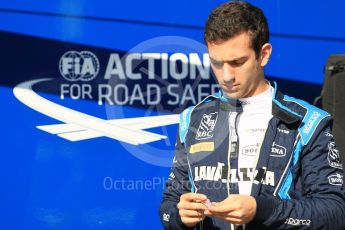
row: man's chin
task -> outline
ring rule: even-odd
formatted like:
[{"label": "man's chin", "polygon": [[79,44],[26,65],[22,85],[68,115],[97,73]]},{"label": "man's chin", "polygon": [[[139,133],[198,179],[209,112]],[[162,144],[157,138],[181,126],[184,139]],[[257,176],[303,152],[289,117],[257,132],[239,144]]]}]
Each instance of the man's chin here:
[{"label": "man's chin", "polygon": [[223,91],[223,93],[224,93],[226,97],[234,99],[238,99],[242,97],[241,96],[239,92],[229,92]]}]

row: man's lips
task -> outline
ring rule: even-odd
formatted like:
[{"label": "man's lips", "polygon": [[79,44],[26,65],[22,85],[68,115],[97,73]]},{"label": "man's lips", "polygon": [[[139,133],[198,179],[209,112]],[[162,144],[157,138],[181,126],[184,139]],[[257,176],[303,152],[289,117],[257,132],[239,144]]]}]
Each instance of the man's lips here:
[{"label": "man's lips", "polygon": [[241,84],[222,84],[222,87],[229,91],[231,91],[236,90],[239,86]]}]

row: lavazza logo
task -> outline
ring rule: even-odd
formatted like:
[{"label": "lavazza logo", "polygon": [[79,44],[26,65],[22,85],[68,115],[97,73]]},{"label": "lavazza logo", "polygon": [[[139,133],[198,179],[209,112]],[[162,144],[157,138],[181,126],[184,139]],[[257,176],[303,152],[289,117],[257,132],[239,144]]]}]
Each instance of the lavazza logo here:
[{"label": "lavazza logo", "polygon": [[[179,123],[179,114],[187,104],[196,104],[209,94],[213,94],[219,90],[217,84],[210,82],[210,64],[206,46],[192,39],[176,36],[163,36],[144,41],[123,54],[115,53],[110,53],[106,62],[102,63],[95,53],[85,50],[81,51],[73,50],[63,52],[58,60],[58,67],[61,77],[66,81],[59,84],[61,101],[71,99],[76,101],[88,99],[97,102],[96,105],[105,107],[107,119],[102,118],[72,109],[54,101],[47,100],[33,90],[34,85],[50,81],[53,85],[55,78],[49,77],[26,81],[19,84],[13,89],[15,97],[25,105],[60,122],[58,124],[40,125],[36,127],[41,130],[73,142],[94,138],[105,137],[119,141],[126,150],[135,156],[148,163],[161,166],[171,166],[171,153],[175,144],[169,140],[167,130],[165,126]],[[213,130],[217,115],[212,113],[209,117],[204,117],[201,138],[213,136]],[[137,104],[147,109],[144,116],[127,118],[125,113],[124,106],[129,109]],[[162,104],[177,110],[168,110],[171,115],[161,115],[156,111],[164,111]],[[146,130],[161,127],[162,132],[156,133]],[[160,145],[150,144],[157,141],[165,141],[165,148]],[[153,153],[160,152],[159,156]]]}]

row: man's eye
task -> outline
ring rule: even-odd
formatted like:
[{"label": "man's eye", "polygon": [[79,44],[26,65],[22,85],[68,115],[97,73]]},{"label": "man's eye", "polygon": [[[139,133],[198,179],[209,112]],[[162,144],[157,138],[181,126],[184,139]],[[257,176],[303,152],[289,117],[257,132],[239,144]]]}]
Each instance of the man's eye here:
[{"label": "man's eye", "polygon": [[241,61],[237,62],[233,62],[232,64],[237,67],[240,66],[241,66],[246,62],[244,61]]},{"label": "man's eye", "polygon": [[211,61],[212,65],[216,68],[221,68],[223,66],[223,62],[213,61]]}]

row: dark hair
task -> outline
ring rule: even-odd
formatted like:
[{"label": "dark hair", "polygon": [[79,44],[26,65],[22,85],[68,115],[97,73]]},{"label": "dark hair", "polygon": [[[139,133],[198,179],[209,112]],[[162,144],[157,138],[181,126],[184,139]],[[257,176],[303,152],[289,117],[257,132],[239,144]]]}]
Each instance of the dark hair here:
[{"label": "dark hair", "polygon": [[256,57],[258,57],[260,53],[261,49],[264,44],[269,42],[269,32],[267,20],[262,10],[248,3],[240,1],[236,1],[232,2],[228,2],[221,5],[214,10],[212,12],[209,16],[205,26],[204,39],[206,43],[216,42],[216,43],[225,41],[243,32],[249,32],[251,37],[252,47],[256,53]]}]

